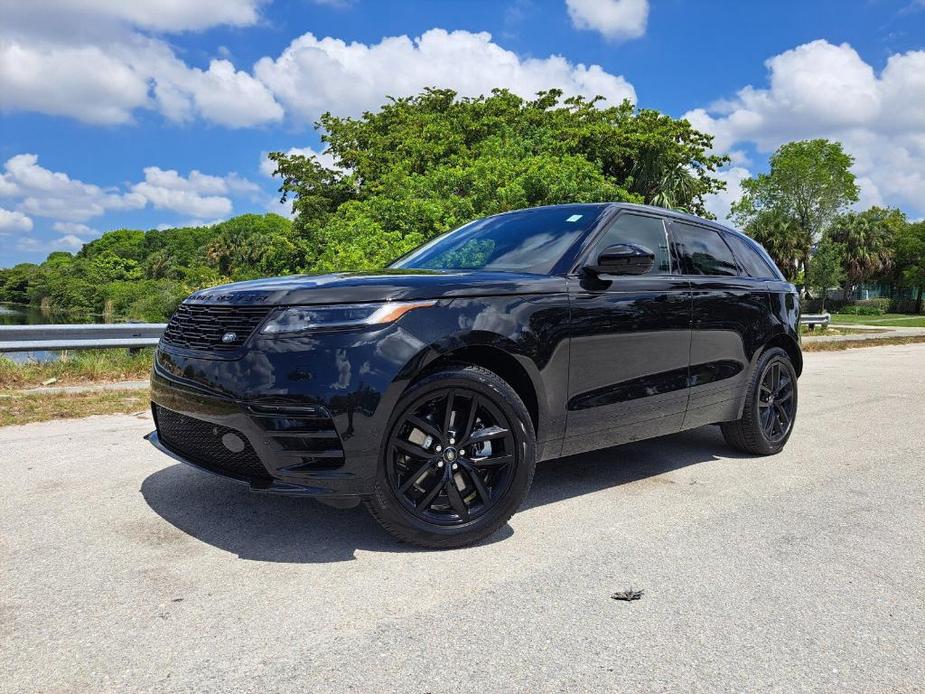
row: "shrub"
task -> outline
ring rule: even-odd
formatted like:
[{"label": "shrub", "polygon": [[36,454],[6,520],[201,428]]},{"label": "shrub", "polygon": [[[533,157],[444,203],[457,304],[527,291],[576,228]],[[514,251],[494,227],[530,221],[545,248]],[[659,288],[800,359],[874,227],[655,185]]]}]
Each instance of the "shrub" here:
[{"label": "shrub", "polygon": [[886,311],[879,306],[873,305],[863,305],[859,303],[842,308],[841,313],[846,315],[875,316],[883,315]]}]

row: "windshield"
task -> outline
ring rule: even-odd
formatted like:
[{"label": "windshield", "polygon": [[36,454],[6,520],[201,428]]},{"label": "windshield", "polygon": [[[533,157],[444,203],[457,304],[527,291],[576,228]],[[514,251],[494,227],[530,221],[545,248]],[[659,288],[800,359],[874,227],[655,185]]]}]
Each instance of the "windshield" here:
[{"label": "windshield", "polygon": [[541,274],[548,274],[566,251],[590,229],[606,208],[604,204],[587,204],[528,209],[477,220],[437,238],[392,264],[391,268],[512,271]]}]

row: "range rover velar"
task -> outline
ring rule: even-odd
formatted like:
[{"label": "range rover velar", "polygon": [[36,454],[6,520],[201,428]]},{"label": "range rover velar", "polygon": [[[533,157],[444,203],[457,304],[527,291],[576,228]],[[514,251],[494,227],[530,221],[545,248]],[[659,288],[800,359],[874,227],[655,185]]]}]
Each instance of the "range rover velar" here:
[{"label": "range rover velar", "polygon": [[152,374],[152,406],[156,430],[147,437],[160,450],[185,463],[249,484],[253,490],[307,496],[345,508],[363,501],[386,529],[402,540],[430,547],[458,547],[484,538],[504,525],[526,497],[538,461],[718,423],[731,447],[761,456],[781,451],[794,427],[800,369],[799,296],[760,246],[744,235],[716,223],[659,208],[617,203],[561,205],[514,211],[476,220],[430,241],[380,271],[285,277],[235,283],[197,292],[180,304],[159,343]]}]

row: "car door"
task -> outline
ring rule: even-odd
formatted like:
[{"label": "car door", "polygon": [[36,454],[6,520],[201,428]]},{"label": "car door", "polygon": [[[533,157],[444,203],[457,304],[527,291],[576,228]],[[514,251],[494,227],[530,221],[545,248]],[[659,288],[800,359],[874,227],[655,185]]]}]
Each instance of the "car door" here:
[{"label": "car door", "polygon": [[685,221],[671,220],[668,225],[673,259],[682,276],[690,282],[692,298],[692,333],[690,357],[690,391],[684,429],[738,418],[750,373],[750,365],[756,350],[767,341],[769,304],[766,280],[751,277],[742,269],[720,229]]},{"label": "car door", "polygon": [[605,247],[626,242],[642,246],[655,253],[655,263],[647,274],[597,276],[581,269],[569,278],[568,285],[571,307],[569,377],[564,455],[678,431],[686,409],[688,369],[691,334],[691,297],[688,280],[674,273],[665,223],[658,215],[624,210],[593,241],[583,259],[596,258]]}]

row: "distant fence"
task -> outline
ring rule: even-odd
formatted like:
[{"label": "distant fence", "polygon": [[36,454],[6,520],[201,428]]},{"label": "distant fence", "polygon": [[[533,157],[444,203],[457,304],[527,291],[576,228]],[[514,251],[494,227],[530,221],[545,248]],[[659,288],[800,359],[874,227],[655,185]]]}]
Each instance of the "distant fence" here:
[{"label": "distant fence", "polygon": [[122,323],[120,324],[78,324],[18,325],[0,326],[0,352],[29,352],[113,348],[126,348],[133,350],[156,346],[167,324],[139,323]]}]

